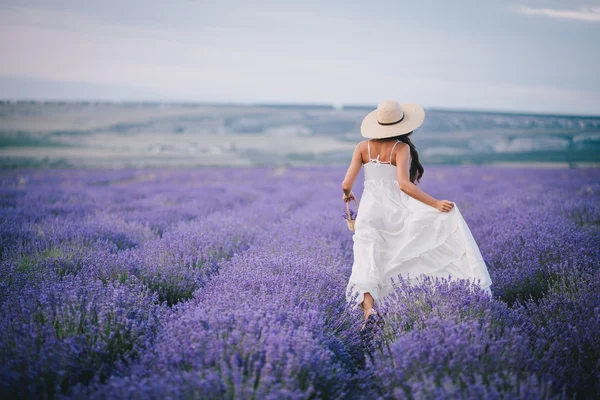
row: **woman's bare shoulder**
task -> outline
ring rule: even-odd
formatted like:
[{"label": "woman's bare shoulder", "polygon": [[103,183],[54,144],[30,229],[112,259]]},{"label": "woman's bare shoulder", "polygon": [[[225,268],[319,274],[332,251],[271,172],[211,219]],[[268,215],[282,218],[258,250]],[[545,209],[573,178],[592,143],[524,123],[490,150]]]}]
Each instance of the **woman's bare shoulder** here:
[{"label": "woman's bare shoulder", "polygon": [[395,149],[394,150],[395,152],[399,152],[401,154],[409,154],[410,152],[410,147],[407,143],[403,142],[399,142]]},{"label": "woman's bare shoulder", "polygon": [[356,150],[362,152],[360,153],[366,152],[367,146],[367,144],[368,140],[364,140],[357,143],[356,148]]},{"label": "woman's bare shoulder", "polygon": [[401,142],[395,147],[392,157],[398,160],[406,158],[407,160],[410,155],[410,147],[407,143]]},{"label": "woman's bare shoulder", "polygon": [[367,144],[368,140],[363,140],[356,145],[355,152],[358,152],[360,155],[362,163],[366,162],[365,160],[369,161],[368,160],[367,151]]}]

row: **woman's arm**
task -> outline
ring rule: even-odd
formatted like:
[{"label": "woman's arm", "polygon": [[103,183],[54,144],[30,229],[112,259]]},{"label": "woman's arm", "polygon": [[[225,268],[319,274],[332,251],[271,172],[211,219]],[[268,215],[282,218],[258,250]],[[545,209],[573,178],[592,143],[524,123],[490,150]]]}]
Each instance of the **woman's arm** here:
[{"label": "woman's arm", "polygon": [[403,192],[417,200],[422,202],[443,212],[448,212],[453,208],[454,204],[447,200],[438,200],[424,192],[410,181],[408,166],[407,167],[410,151],[409,145],[403,145],[394,155],[396,159],[397,180],[400,188]]},{"label": "woman's arm", "polygon": [[355,148],[350,165],[348,169],[344,179],[342,183],[343,200],[347,202],[352,200],[355,197],[352,193],[352,188],[355,181],[362,165],[362,160],[361,151],[360,147],[362,142],[355,147]]}]

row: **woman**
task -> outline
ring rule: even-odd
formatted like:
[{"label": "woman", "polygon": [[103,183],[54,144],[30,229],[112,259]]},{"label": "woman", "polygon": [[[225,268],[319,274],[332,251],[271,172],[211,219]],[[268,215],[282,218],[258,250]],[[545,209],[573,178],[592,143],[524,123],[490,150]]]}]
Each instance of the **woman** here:
[{"label": "woman", "polygon": [[377,312],[374,306],[393,290],[391,279],[401,275],[414,284],[420,274],[436,277],[470,278],[476,282],[479,278],[481,287],[491,296],[490,286],[492,282],[478,247],[457,206],[448,200],[438,200],[425,193],[416,186],[424,172],[416,150],[409,137],[424,121],[425,113],[420,105],[386,100],[364,118],[361,127],[361,135],[369,139],[358,144],[342,185],[344,202],[348,202],[354,199],[352,187],[361,167],[364,166],[364,189],[355,223],[354,246],[354,261],[345,296],[349,302],[358,294],[354,307],[361,306],[366,321]]}]

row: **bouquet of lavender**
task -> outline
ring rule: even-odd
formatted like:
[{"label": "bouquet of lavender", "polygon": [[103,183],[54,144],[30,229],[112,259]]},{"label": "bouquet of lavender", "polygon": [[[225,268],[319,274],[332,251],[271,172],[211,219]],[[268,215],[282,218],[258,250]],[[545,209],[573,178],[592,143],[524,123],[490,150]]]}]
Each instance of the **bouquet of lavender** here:
[{"label": "bouquet of lavender", "polygon": [[347,209],[343,209],[342,212],[341,216],[345,219],[355,220],[357,215],[357,212],[351,209],[345,210]]},{"label": "bouquet of lavender", "polygon": [[347,224],[350,231],[354,232],[355,228],[355,221],[357,216],[358,206],[358,205],[355,199],[354,201],[356,205],[356,211],[351,209],[350,210],[349,203],[351,202],[346,202],[346,207],[342,214],[343,218],[346,219]]}]

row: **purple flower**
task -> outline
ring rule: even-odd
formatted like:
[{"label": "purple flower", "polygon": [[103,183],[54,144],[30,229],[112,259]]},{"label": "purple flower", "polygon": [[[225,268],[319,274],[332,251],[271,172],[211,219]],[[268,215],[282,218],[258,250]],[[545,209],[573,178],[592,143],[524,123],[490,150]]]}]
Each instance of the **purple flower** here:
[{"label": "purple flower", "polygon": [[[351,208],[349,208],[349,212],[350,218],[351,220],[355,220],[357,216],[357,211],[356,211]],[[348,219],[348,210],[345,209],[347,208],[343,208],[341,216],[345,219]]]}]

